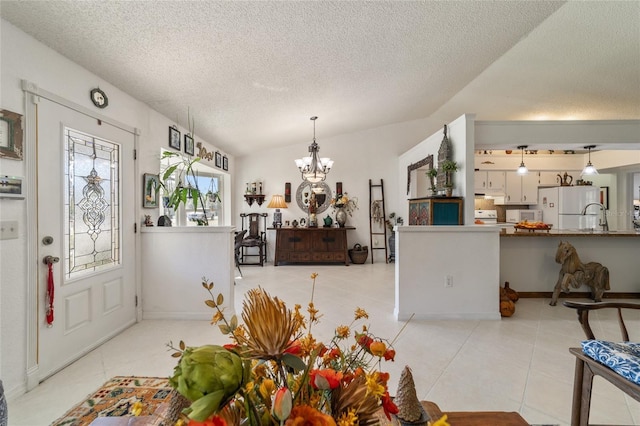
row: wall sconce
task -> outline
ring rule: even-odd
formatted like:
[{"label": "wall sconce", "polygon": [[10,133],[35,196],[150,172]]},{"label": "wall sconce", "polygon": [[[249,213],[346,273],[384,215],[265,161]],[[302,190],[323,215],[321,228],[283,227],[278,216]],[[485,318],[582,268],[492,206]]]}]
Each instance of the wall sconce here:
[{"label": "wall sconce", "polygon": [[583,148],[588,149],[589,154],[588,157],[588,162],[582,171],[581,175],[597,175],[598,173],[597,169],[593,166],[590,160],[590,153],[591,149],[597,147],[594,145],[589,145],[591,146],[586,146]]},{"label": "wall sconce", "polygon": [[524,150],[529,146],[525,145],[522,145],[517,147],[521,152],[521,163],[516,172],[517,172],[518,175],[524,175],[528,174],[528,170],[524,163]]}]

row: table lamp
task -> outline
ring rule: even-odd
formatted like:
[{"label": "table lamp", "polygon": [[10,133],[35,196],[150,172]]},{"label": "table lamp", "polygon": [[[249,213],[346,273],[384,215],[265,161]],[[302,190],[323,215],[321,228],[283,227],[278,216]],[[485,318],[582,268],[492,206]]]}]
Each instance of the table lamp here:
[{"label": "table lamp", "polygon": [[282,213],[280,212],[280,208],[287,208],[287,205],[283,197],[285,196],[277,194],[272,197],[266,208],[274,208],[276,209],[273,216],[273,227],[278,228],[282,226]]}]

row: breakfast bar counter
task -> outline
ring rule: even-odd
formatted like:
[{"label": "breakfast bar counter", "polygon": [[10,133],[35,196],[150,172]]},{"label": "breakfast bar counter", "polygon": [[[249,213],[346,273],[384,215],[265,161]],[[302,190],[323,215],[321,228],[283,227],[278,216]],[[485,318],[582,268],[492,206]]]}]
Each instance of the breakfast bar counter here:
[{"label": "breakfast bar counter", "polygon": [[504,226],[500,237],[572,237],[604,237],[617,238],[640,237],[640,233],[633,230],[605,231],[556,230],[558,229],[542,230],[535,230],[517,229],[516,228]]},{"label": "breakfast bar counter", "polygon": [[[561,242],[567,242],[574,246],[582,263],[598,262],[609,269],[611,290],[607,292],[613,298],[617,292],[621,297],[626,297],[630,294],[640,294],[640,277],[637,273],[637,257],[640,252],[640,233],[625,230],[605,232],[600,231],[586,232],[566,230],[532,231],[511,229],[504,229],[500,234],[500,283],[509,282],[511,287],[519,292],[538,294],[542,297],[552,292],[557,281],[561,265],[556,262],[556,252]],[[572,290],[582,293],[590,291],[587,286]]]}]

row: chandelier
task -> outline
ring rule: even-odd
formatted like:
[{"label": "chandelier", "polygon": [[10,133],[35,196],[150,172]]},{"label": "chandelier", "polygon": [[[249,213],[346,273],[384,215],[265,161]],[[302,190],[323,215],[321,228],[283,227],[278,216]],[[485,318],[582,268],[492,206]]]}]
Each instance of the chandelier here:
[{"label": "chandelier", "polygon": [[299,169],[302,175],[302,180],[314,183],[324,181],[334,162],[329,158],[322,158],[318,157],[319,147],[316,142],[315,133],[315,121],[319,117],[315,116],[310,118],[314,124],[313,142],[309,147],[310,156],[295,160],[296,165]]},{"label": "chandelier", "polygon": [[595,145],[589,145],[591,146],[586,146],[583,148],[588,149],[588,162],[584,168],[581,174],[582,175],[597,175],[598,173],[597,169],[593,165],[591,162],[590,156],[591,150],[592,149],[596,147]]}]

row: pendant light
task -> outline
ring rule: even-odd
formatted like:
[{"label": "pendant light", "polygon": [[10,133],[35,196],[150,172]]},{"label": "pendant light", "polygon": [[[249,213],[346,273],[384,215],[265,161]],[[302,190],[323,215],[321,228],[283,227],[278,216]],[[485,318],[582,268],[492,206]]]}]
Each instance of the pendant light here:
[{"label": "pendant light", "polygon": [[525,145],[521,145],[521,146],[516,147],[521,150],[521,163],[516,172],[517,172],[518,175],[524,175],[528,174],[528,170],[524,163],[524,150],[529,146]]},{"label": "pendant light", "polygon": [[315,133],[315,122],[318,117],[314,116],[310,118],[314,124],[314,130],[313,141],[309,148],[311,155],[300,159],[296,159],[295,162],[301,173],[303,181],[307,181],[313,183],[324,181],[334,162],[328,158],[322,158],[318,157],[319,147],[316,142]]},{"label": "pendant light", "polygon": [[583,148],[588,149],[588,162],[582,171],[581,175],[597,175],[598,173],[597,169],[592,165],[590,158],[590,150],[596,147],[595,145],[589,145],[591,146],[586,146]]}]

